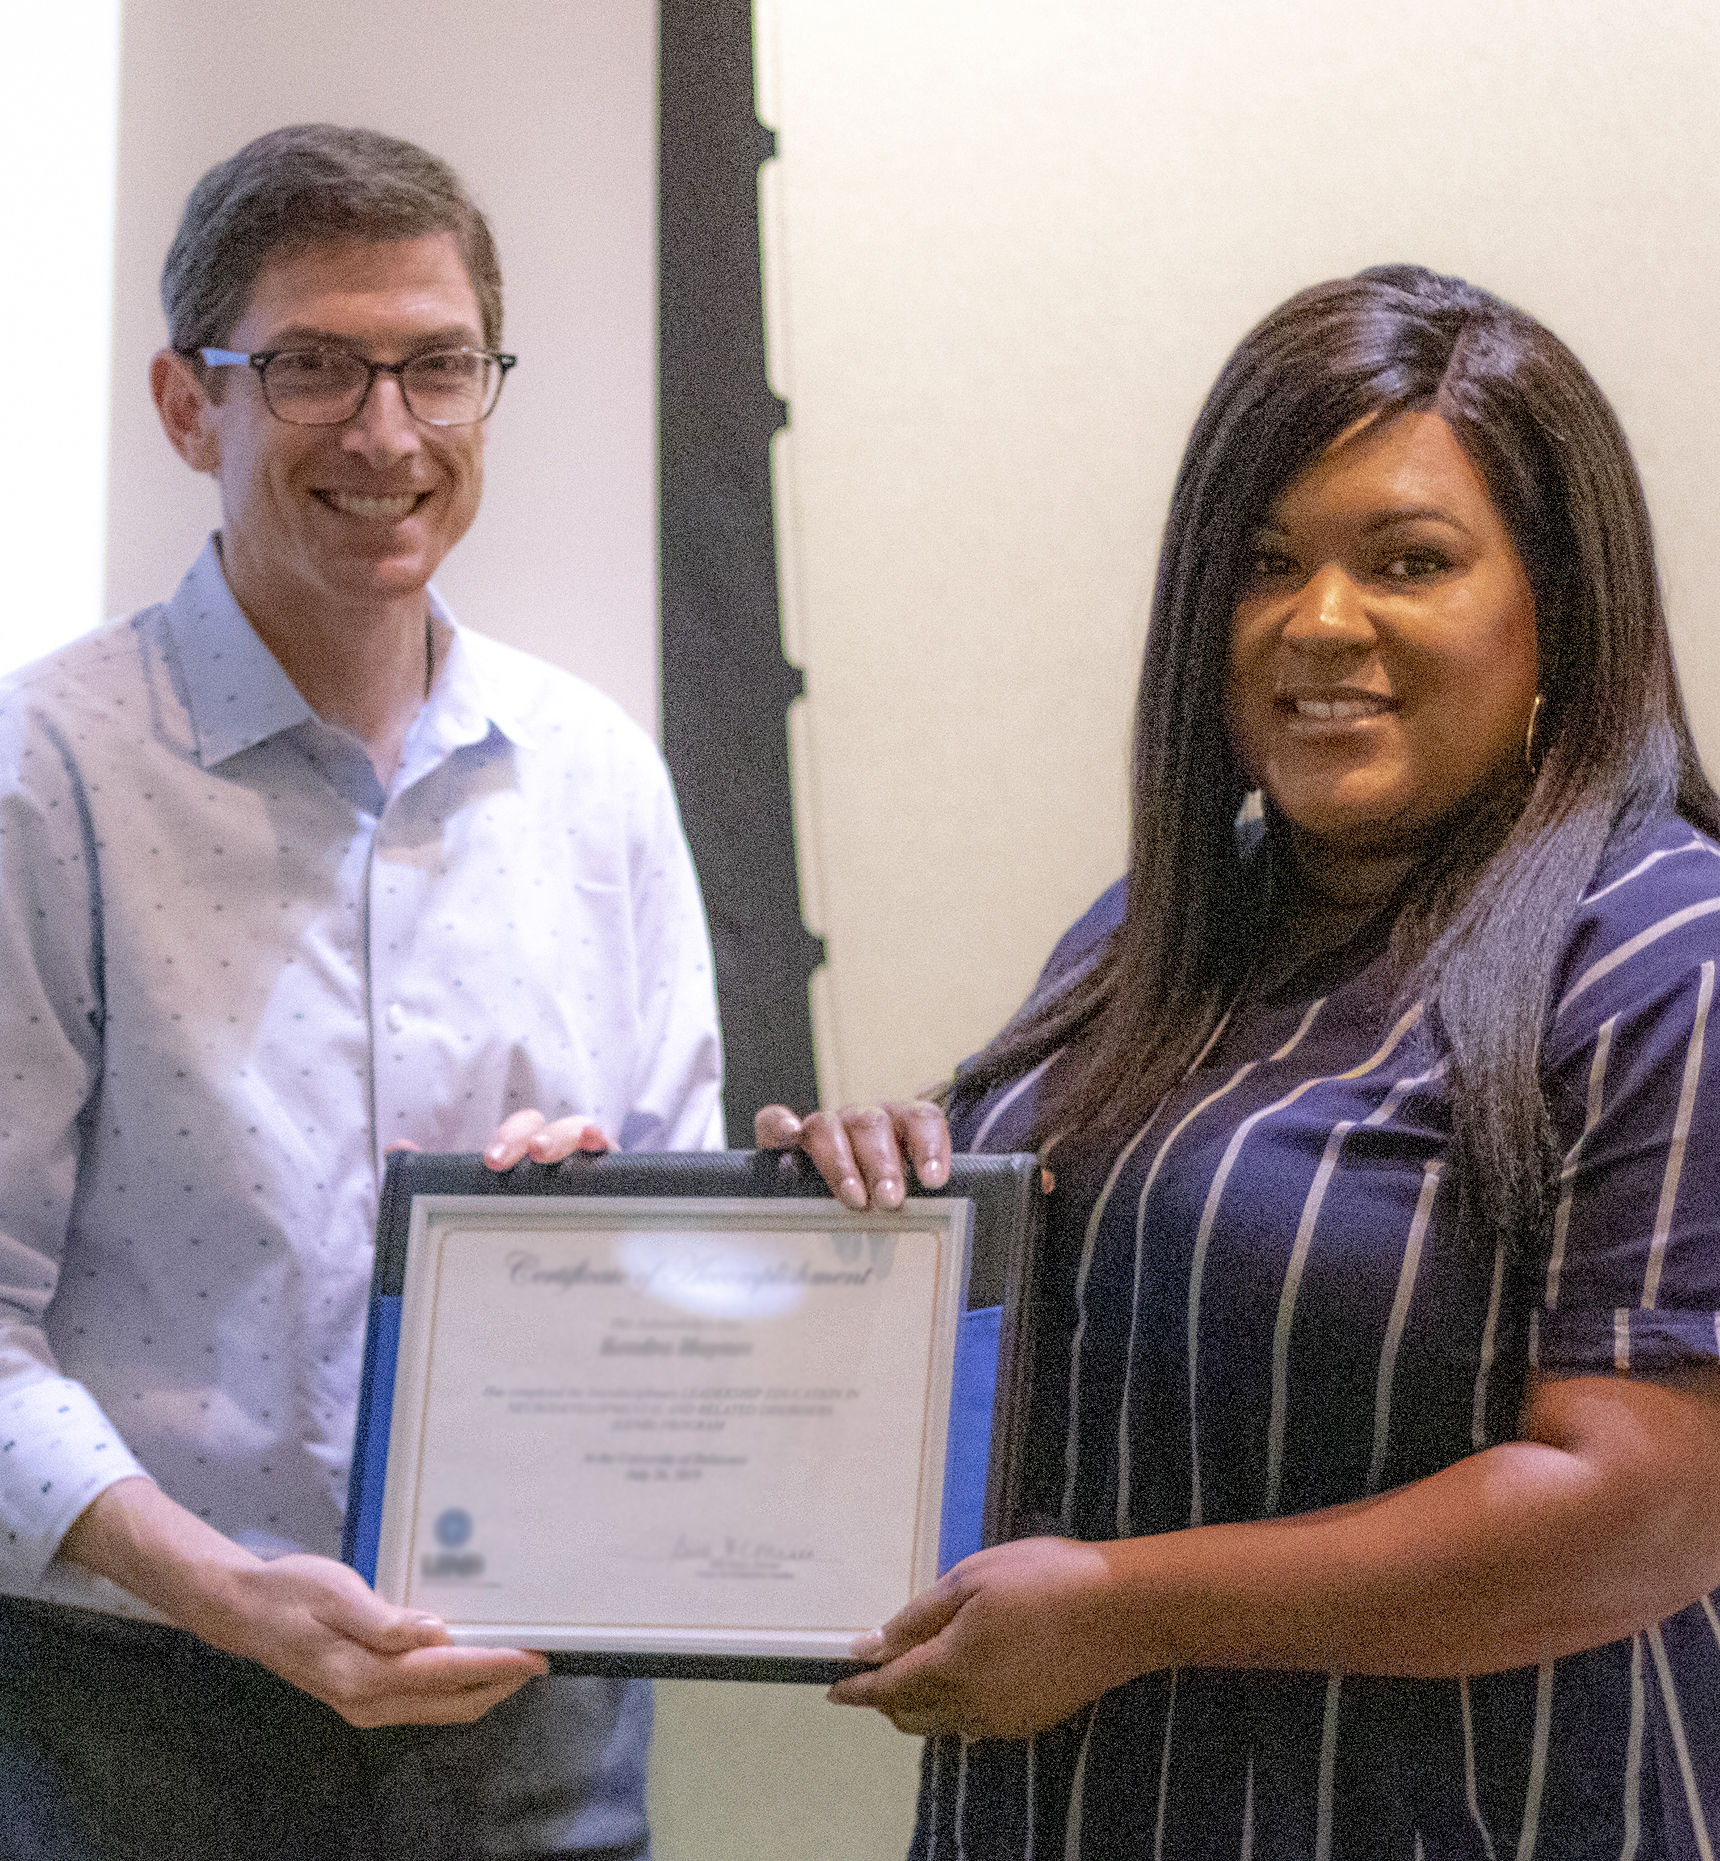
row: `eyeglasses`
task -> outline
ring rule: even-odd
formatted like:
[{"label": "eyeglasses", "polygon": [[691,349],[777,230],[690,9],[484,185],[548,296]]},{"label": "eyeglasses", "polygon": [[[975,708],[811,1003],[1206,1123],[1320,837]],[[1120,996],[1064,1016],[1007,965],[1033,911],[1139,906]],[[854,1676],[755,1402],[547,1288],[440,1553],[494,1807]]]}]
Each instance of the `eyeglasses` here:
[{"label": "eyeglasses", "polygon": [[396,377],[407,411],[421,423],[441,427],[475,424],[487,418],[497,402],[507,373],[518,361],[514,355],[460,348],[429,351],[395,364],[371,362],[347,350],[327,347],[246,353],[207,348],[195,352],[207,367],[247,366],[255,370],[268,408],[282,422],[313,427],[344,424],[358,416],[379,373]]}]

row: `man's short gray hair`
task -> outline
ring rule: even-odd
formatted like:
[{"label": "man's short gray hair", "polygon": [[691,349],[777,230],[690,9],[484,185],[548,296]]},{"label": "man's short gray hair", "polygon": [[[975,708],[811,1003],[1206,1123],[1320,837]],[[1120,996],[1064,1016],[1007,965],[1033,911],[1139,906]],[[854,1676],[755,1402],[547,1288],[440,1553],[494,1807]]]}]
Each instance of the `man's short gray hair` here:
[{"label": "man's short gray hair", "polygon": [[409,142],[363,129],[314,124],[281,128],[261,136],[207,172],[192,190],[162,271],[161,296],[173,349],[189,355],[204,347],[223,347],[248,306],[260,272],[271,258],[345,239],[380,243],[453,233],[480,308],[485,344],[493,350],[501,339],[502,305],[500,268],[489,226],[450,165]]}]

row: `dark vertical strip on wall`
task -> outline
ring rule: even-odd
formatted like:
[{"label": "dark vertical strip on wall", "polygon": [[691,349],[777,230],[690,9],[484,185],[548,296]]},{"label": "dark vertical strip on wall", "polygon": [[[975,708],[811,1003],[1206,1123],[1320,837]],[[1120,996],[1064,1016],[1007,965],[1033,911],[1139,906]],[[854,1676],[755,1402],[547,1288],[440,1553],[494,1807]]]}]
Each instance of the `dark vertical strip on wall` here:
[{"label": "dark vertical strip on wall", "polygon": [[659,130],[661,680],[663,747],[676,786],[711,925],[727,1064],[726,1104],[730,1142],[749,1145],[753,1111],[772,1100],[810,1109],[817,1095],[807,984],[824,951],[802,922],[792,820],[785,710],[802,688],[801,674],[782,657],[769,462],[770,438],[787,416],[765,377],[756,172],[775,142],[754,116],[751,0],[661,0]]}]

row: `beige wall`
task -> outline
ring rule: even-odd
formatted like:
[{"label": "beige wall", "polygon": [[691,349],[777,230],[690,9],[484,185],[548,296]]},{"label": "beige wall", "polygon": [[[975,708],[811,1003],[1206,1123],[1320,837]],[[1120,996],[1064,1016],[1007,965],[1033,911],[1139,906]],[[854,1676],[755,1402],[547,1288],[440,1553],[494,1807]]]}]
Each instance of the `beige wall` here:
[{"label": "beige wall", "polygon": [[655,6],[652,0],[487,0],[483,6],[422,5],[422,0],[291,0],[134,0],[125,8],[122,55],[107,576],[107,610],[120,613],[170,592],[218,515],[212,483],[194,480],[161,438],[144,381],[148,357],[165,339],[155,282],[187,190],[207,167],[265,129],[301,119],[360,124],[417,140],[453,161],[493,221],[506,277],[506,345],[522,359],[490,424],[486,502],[474,528],[437,579],[462,620],[568,667],[607,689],[653,732],[657,721],[655,418]]},{"label": "beige wall", "polygon": [[1222,0],[1195,6],[1136,0],[871,0],[760,0],[761,104],[780,139],[763,187],[773,377],[792,408],[776,461],[788,653],[808,674],[793,739],[809,922],[829,939],[830,963],[813,984],[825,1102],[924,1085],[985,1039],[1020,1000],[1057,932],[1123,867],[1125,739],[1157,539],[1179,451],[1207,385],[1245,328],[1299,286],[1372,263],[1410,258],[1466,275],[1526,305],[1571,342],[1614,399],[1636,444],[1657,521],[1683,678],[1710,758],[1720,757],[1720,642],[1713,486],[1720,466],[1720,110],[1720,10],[1704,0]]}]

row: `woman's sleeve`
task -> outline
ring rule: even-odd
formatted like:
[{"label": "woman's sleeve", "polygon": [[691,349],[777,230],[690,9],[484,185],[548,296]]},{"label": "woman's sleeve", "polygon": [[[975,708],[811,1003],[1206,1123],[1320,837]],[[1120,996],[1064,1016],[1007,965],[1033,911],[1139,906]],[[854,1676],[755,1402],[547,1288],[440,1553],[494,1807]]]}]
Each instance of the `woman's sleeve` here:
[{"label": "woman's sleeve", "polygon": [[1531,1340],[1537,1367],[1562,1373],[1657,1372],[1720,1358],[1720,1030],[1713,1007],[1720,945],[1720,862],[1707,847],[1664,861],[1670,872],[1645,874],[1597,894],[1582,910],[1544,1049],[1544,1078],[1564,1163]]}]

